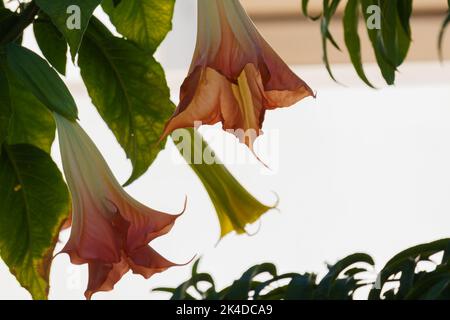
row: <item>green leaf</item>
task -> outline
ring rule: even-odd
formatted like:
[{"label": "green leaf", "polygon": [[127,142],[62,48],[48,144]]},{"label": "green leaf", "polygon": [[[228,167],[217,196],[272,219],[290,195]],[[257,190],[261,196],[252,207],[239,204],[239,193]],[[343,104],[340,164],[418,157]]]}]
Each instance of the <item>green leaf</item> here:
[{"label": "green leaf", "polygon": [[[3,70],[4,82],[7,91],[3,90],[3,94],[9,97],[11,112],[8,129],[8,135],[7,140],[9,144],[31,144],[43,150],[49,152],[55,136],[55,131],[56,127],[52,115],[44,105],[16,79],[6,64],[6,58],[0,54],[0,68]],[[7,101],[5,96],[0,101]]]},{"label": "green leaf", "polygon": [[406,261],[403,265],[401,269],[401,276],[399,282],[399,289],[396,295],[397,299],[403,299],[409,291],[414,285],[415,272],[416,264],[414,260],[411,259]]},{"label": "green leaf", "polygon": [[446,277],[448,278],[443,279],[435,284],[430,289],[423,298],[423,299],[428,300],[436,300],[440,298],[445,290],[450,286],[450,277]]},{"label": "green leaf", "polygon": [[72,96],[62,80],[58,75],[55,70],[51,68],[45,60],[33,52],[23,47],[13,44],[9,44],[6,49],[7,53],[7,58],[9,66],[14,74],[27,88],[33,94],[49,109],[62,115],[70,120],[77,119],[77,106]]},{"label": "green leaf", "polygon": [[172,19],[175,0],[132,0],[122,1],[116,6],[113,0],[107,0],[102,2],[102,6],[104,10],[109,16],[116,29],[120,33],[126,38],[136,43],[141,48],[146,50],[150,53],[154,52],[165,37],[172,27]]},{"label": "green leaf", "polygon": [[226,295],[226,300],[247,300],[249,297],[249,293],[251,289],[251,284],[256,276],[266,273],[270,274],[273,278],[277,276],[277,271],[275,265],[270,263],[266,263],[257,265],[250,268],[243,274],[241,278],[235,281],[229,289]]},{"label": "green leaf", "polygon": [[302,12],[304,16],[314,21],[318,20],[320,17],[320,15],[316,16],[311,16],[308,11],[308,8],[309,0],[302,0]]},{"label": "green leaf", "polygon": [[199,285],[201,284],[205,285],[206,283],[210,289],[215,291],[215,284],[212,276],[206,273],[200,273],[193,275],[191,279],[184,283],[175,290],[173,295],[171,299],[174,300],[191,299],[188,293],[189,289],[193,288],[202,298],[202,299],[206,297],[206,292],[199,290]]},{"label": "green leaf", "polygon": [[316,276],[313,274],[307,274],[303,275],[298,275],[292,278],[287,288],[286,293],[285,300],[312,300],[314,292],[316,285]]},{"label": "green leaf", "polygon": [[[255,222],[265,213],[271,209],[275,208],[276,204],[271,207],[263,204],[250,194],[228,170],[214,154],[213,150],[209,147],[207,143],[197,131],[193,129],[179,129],[172,134],[172,138],[181,154],[199,178],[206,190],[216,210],[221,228],[221,238],[234,230],[237,234],[242,234],[246,233],[246,226]],[[213,155],[211,161],[204,156],[206,155]]]},{"label": "green leaf", "polygon": [[[384,50],[382,44],[381,38],[381,34],[380,30],[367,28],[367,32],[374,51],[377,63],[381,71],[383,77],[388,85],[394,84],[395,80],[395,73],[396,69],[394,65],[388,62],[385,57]],[[379,5],[378,0],[361,0],[362,9],[365,21],[369,19],[370,15],[368,12],[368,8],[373,5]]]},{"label": "green leaf", "polygon": [[408,300],[413,300],[424,299],[428,300],[445,299],[445,297],[448,293],[447,289],[450,282],[450,267],[447,265],[439,265],[436,269],[430,272],[421,272],[420,274],[416,274],[416,277],[420,279],[415,282],[413,287],[411,289],[403,299]]},{"label": "green leaf", "polygon": [[33,27],[34,32],[36,40],[42,52],[45,57],[56,70],[61,74],[65,75],[66,70],[67,50],[67,44],[63,36],[59,31],[52,23],[50,19],[44,14],[41,14],[38,19],[34,22]]},{"label": "green leaf", "polygon": [[[274,291],[269,289],[273,289],[275,284],[276,286],[281,280],[290,279],[292,280],[293,278],[298,276],[298,274],[294,273],[288,273],[286,274],[280,275],[272,277],[268,280],[256,286],[254,290],[253,297],[252,295],[253,300],[256,300],[261,299],[265,296],[269,295],[273,293],[273,292]],[[267,289],[271,290],[263,296],[261,294],[262,291]],[[275,286],[275,290],[278,289]]]},{"label": "green leaf", "polygon": [[80,49],[78,62],[81,70],[81,74],[93,102],[133,164],[133,171],[131,176],[125,184],[129,184],[145,173],[156,157],[162,146],[158,142],[166,122],[172,114],[174,107],[170,99],[170,94],[166,83],[164,71],[156,60],[145,51],[123,39],[114,37],[98,20],[93,19],[87,31],[82,45]]},{"label": "green leaf", "polygon": [[364,273],[368,271],[366,270],[368,269],[364,268],[354,267],[356,268],[352,268],[345,271],[344,275],[349,277],[353,277],[361,273]]},{"label": "green leaf", "polygon": [[335,41],[328,28],[332,18],[334,15],[339,5],[341,0],[332,0],[331,4],[329,4],[329,0],[325,0],[324,2],[324,6],[323,11],[324,9],[323,19],[325,22],[325,30],[324,34],[327,40],[330,41],[335,48],[340,51],[341,50],[339,46],[336,41]]},{"label": "green leaf", "polygon": [[34,299],[46,299],[49,291],[49,274],[53,250],[57,240],[60,227],[69,212],[69,194],[60,172],[47,153],[31,145],[16,145],[10,146],[4,145],[0,158],[0,255],[22,286],[30,292]]},{"label": "green leaf", "polygon": [[450,0],[448,0],[448,6],[449,8],[448,13],[442,25],[439,33],[438,42],[439,59],[442,61],[443,60],[443,56],[442,49],[443,42],[445,31],[448,26],[448,25],[450,22]]},{"label": "green leaf", "polygon": [[329,74],[332,79],[337,82],[331,70],[328,55],[328,49],[327,44],[329,40],[336,49],[341,50],[331,34],[329,30],[329,26],[331,19],[335,13],[340,2],[340,0],[332,0],[331,5],[329,0],[323,0],[323,16],[321,20],[321,31],[322,45],[323,55],[322,59]]},{"label": "green leaf", "polygon": [[399,19],[397,19],[397,54],[396,65],[399,66],[404,62],[406,58],[410,48],[412,42],[410,33],[409,36],[404,30],[401,25],[401,23]]},{"label": "green leaf", "polygon": [[10,10],[3,7],[4,8],[0,8],[0,39],[3,39],[6,34],[10,31],[11,27],[15,25],[17,23],[19,15],[15,13]]},{"label": "green leaf", "polygon": [[375,264],[371,256],[363,253],[356,253],[351,255],[350,255],[339,261],[334,265],[329,267],[329,271],[325,277],[321,280],[318,286],[318,292],[321,297],[329,297],[332,292],[335,282],[341,274],[348,268],[356,264],[364,263],[374,267]]},{"label": "green leaf", "polygon": [[5,140],[7,136],[12,111],[11,110],[11,103],[9,91],[9,86],[7,77],[3,67],[0,63],[0,147]]},{"label": "green leaf", "polygon": [[399,0],[401,1],[397,1],[397,7],[398,15],[400,22],[400,24],[405,34],[409,36],[410,40],[411,38],[411,31],[410,20],[413,10],[413,5],[412,0]]},{"label": "green leaf", "polygon": [[397,9],[396,0],[380,0],[381,10],[382,14],[381,25],[381,38],[385,55],[389,63],[397,67],[397,48],[396,44],[397,38]]},{"label": "green leaf", "polygon": [[[176,288],[165,288],[165,287],[153,289],[153,291],[167,292],[172,294],[171,300],[197,300],[187,292],[192,289],[196,291],[198,295],[200,295],[203,300],[212,298],[217,299],[217,293],[215,289],[215,283],[211,275],[206,273],[197,273],[198,265],[201,259],[197,259],[193,265],[191,275],[191,279],[184,282]],[[205,291],[200,289],[200,284],[204,285],[202,286],[208,285],[209,288]]]},{"label": "green leaf", "polygon": [[450,243],[450,239],[442,239],[430,243],[422,244],[409,248],[399,253],[389,260],[385,265],[384,269],[388,269],[393,270],[391,274],[394,272],[398,272],[401,268],[397,267],[409,259],[415,260],[418,256],[422,259],[428,258],[432,255],[439,252],[447,249]]},{"label": "green leaf", "polygon": [[346,45],[353,65],[359,77],[369,86],[373,88],[373,86],[367,78],[364,72],[362,63],[360,39],[358,33],[359,13],[358,9],[359,5],[359,0],[349,0],[345,9],[343,21],[344,29],[344,37]]},{"label": "green leaf", "polygon": [[118,6],[121,2],[121,0],[113,0],[113,2],[114,6]]},{"label": "green leaf", "polygon": [[412,0],[405,0],[401,1],[397,1],[397,9],[398,13],[397,24],[397,52],[397,66],[400,66],[404,61],[410,48],[412,40],[411,34],[411,30],[410,21],[413,9]]},{"label": "green leaf", "polygon": [[21,143],[31,144],[49,153],[54,140],[56,127],[52,115],[45,106],[30,93],[16,80],[10,77],[9,79],[12,113],[7,140],[9,144],[23,144]]},{"label": "green leaf", "polygon": [[[101,0],[61,0],[57,1],[53,0],[35,0],[36,4],[50,17],[53,23],[64,36],[69,44],[72,57],[74,59],[80,47],[84,34],[95,9],[101,2]],[[69,10],[78,7],[80,15],[77,16],[78,12]]]},{"label": "green leaf", "polygon": [[[428,259],[431,256],[437,253],[448,249],[450,244],[450,239],[442,239],[430,243],[422,244],[409,248],[399,253],[389,260],[381,271],[379,281],[382,288],[391,276],[398,274],[400,272],[404,271],[408,272],[408,268],[412,260],[416,266],[419,261]],[[370,291],[369,299],[376,299],[380,296],[381,290],[375,288]]]}]

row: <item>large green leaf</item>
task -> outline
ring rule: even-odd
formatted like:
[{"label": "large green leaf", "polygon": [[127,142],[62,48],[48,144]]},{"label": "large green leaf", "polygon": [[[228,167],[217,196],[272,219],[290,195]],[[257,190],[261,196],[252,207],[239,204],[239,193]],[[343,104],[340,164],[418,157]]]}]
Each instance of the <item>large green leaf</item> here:
[{"label": "large green leaf", "polygon": [[11,103],[9,91],[9,86],[8,81],[4,67],[0,64],[0,146],[6,138],[8,132],[8,128],[10,123],[11,113]]},{"label": "large green leaf", "polygon": [[172,19],[175,0],[130,0],[122,1],[116,6],[113,0],[107,0],[102,3],[103,9],[109,16],[117,31],[129,40],[133,41],[140,47],[150,52],[154,52],[166,35],[172,26]]},{"label": "large green leaf", "polygon": [[9,44],[6,48],[8,64],[15,77],[25,85],[30,92],[34,94],[47,108],[60,114],[71,120],[77,119],[77,106],[72,96],[62,80],[58,75],[55,70],[51,68],[45,60],[30,50],[15,44]]},{"label": "large green leaf", "polygon": [[20,144],[24,143],[34,145],[49,153],[52,144],[54,140],[56,127],[52,116],[48,109],[19,83],[10,77],[10,89],[12,112],[7,141],[11,144]]},{"label": "large green leaf", "polygon": [[67,44],[63,36],[58,29],[54,26],[49,18],[44,14],[40,14],[38,19],[34,22],[33,27],[34,32],[36,40],[44,56],[57,71],[62,74],[65,74],[66,69],[67,51]]},{"label": "large green leaf", "polygon": [[160,150],[161,146],[158,141],[163,130],[165,123],[171,115],[174,107],[171,101],[163,70],[157,61],[143,50],[123,39],[114,37],[98,20],[92,19],[79,52],[79,64],[82,76],[94,105],[115,135],[133,165],[133,172],[126,184],[129,184],[146,172]]},{"label": "large green leaf", "polygon": [[13,12],[8,9],[2,8],[0,6],[0,40],[2,40],[10,30],[13,25],[17,23],[18,19],[18,14],[17,14]]},{"label": "large green leaf", "polygon": [[358,75],[368,86],[373,87],[365,75],[362,63],[360,39],[358,34],[359,14],[359,0],[349,0],[346,6],[343,20],[344,30],[344,37],[347,48],[353,65]]},{"label": "large green leaf", "polygon": [[[35,0],[38,6],[50,17],[54,24],[64,36],[69,44],[72,57],[74,58],[79,49],[83,36],[95,9],[101,2],[101,0],[57,0],[59,1],[51,0]],[[79,19],[79,28],[68,28],[68,22],[70,23],[72,18]],[[78,7],[80,12],[80,17],[73,17],[72,15],[77,13],[69,10],[75,6]]]},{"label": "large green leaf", "polygon": [[[55,131],[56,127],[52,115],[44,105],[17,80],[6,65],[5,57],[0,55],[0,66],[4,72],[6,88],[7,92],[3,91],[3,94],[9,97],[11,112],[8,128],[8,135],[7,140],[9,144],[31,144],[43,150],[49,152],[55,136]],[[2,98],[1,102],[8,101]]]},{"label": "large green leaf", "polygon": [[4,145],[0,158],[0,255],[17,279],[32,295],[36,299],[47,299],[49,287],[49,273],[53,250],[61,224],[69,212],[69,195],[61,174],[47,153],[31,145],[16,145],[10,146]]}]

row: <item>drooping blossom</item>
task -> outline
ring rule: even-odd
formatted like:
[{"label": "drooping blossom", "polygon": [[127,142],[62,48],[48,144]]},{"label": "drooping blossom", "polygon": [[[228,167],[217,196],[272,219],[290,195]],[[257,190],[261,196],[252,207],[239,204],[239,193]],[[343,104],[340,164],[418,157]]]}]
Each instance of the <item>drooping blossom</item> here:
[{"label": "drooping blossom", "polygon": [[179,104],[174,114],[167,124],[163,136],[168,135],[176,129],[193,127],[195,122],[206,124],[222,123],[223,129],[233,132],[240,140],[252,149],[254,141],[261,132],[266,110],[290,106],[304,98],[315,95],[307,84],[294,73],[262,37],[248,16],[238,0],[198,0],[198,30],[196,47],[189,73],[181,88]]},{"label": "drooping blossom", "polygon": [[77,264],[89,264],[89,280],[85,295],[89,300],[94,292],[111,290],[121,277],[131,269],[133,273],[139,274],[147,278],[176,264],[167,260],[148,245],[152,240],[169,232],[177,218],[181,215],[171,215],[148,208],[134,199],[125,192],[115,178],[101,154],[90,138],[78,124],[55,114],[58,131],[60,149],[64,172],[72,198],[72,227],[70,237],[62,252],[68,254],[72,263]]},{"label": "drooping blossom", "polygon": [[239,234],[248,233],[247,227],[260,219],[263,214],[277,207],[277,202],[271,206],[264,204],[254,197],[232,174],[222,163],[196,129],[180,129],[175,131],[172,137],[177,147],[182,155],[201,181],[211,199],[217,214],[220,226],[220,239],[233,231]]}]

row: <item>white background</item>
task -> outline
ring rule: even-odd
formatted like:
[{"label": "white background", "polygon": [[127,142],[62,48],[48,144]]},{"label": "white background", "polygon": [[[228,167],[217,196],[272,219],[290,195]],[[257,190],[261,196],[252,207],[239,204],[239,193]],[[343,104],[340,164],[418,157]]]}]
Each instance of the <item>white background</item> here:
[{"label": "white background", "polygon": [[[449,63],[442,66],[437,63],[403,65],[396,86],[377,90],[368,89],[359,82],[350,66],[334,66],[336,75],[347,87],[337,85],[330,80],[322,66],[292,67],[319,94],[316,100],[308,99],[291,108],[268,112],[264,126],[266,133],[257,144],[266,151],[267,145],[275,136],[277,159],[272,153],[266,160],[274,169],[270,174],[258,163],[242,164],[230,163],[228,167],[243,184],[264,203],[271,204],[274,200],[273,190],[280,196],[279,212],[270,212],[263,217],[259,233],[254,237],[230,235],[217,245],[219,226],[213,208],[203,187],[187,165],[176,163],[174,148],[169,144],[148,172],[126,190],[136,199],[156,209],[175,213],[180,211],[186,194],[189,206],[170,234],[151,243],[167,258],[180,263],[187,261],[195,254],[203,257],[199,270],[213,273],[219,287],[229,284],[250,266],[262,262],[275,262],[281,272],[325,271],[324,262],[334,262],[348,254],[360,251],[372,254],[380,268],[392,255],[409,246],[450,236],[450,106]],[[177,1],[174,28],[157,54],[166,69],[174,101],[189,64],[195,41],[196,17],[194,0]],[[132,170],[115,139],[92,106],[75,68],[71,67],[66,80],[78,103],[82,125],[98,146],[121,182],[125,182]],[[167,298],[166,294],[151,293],[151,289],[160,286],[176,286],[189,277],[190,266],[171,269],[148,280],[128,273],[117,285],[113,292],[95,294],[93,299],[146,299]],[[66,256],[60,255],[53,262],[50,299],[82,299],[87,282],[87,266],[72,266]],[[0,262],[0,299],[30,299],[29,294],[19,286],[4,264]],[[209,128],[206,133],[222,158],[237,151],[239,156],[248,152],[244,147],[228,143],[224,153],[220,151],[223,138],[234,143],[233,137],[225,136],[218,128]],[[372,79],[381,79],[376,68],[368,65],[367,72]],[[25,43],[32,48],[36,48],[28,32]],[[62,236],[60,248],[69,235],[66,231]],[[54,158],[59,163],[58,151],[55,147]]]}]

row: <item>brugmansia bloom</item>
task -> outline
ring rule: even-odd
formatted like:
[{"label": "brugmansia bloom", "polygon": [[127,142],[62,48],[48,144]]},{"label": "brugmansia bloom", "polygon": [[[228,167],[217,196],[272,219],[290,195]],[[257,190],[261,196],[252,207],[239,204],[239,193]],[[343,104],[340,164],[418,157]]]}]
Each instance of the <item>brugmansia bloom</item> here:
[{"label": "brugmansia bloom", "polygon": [[[233,231],[239,234],[247,233],[246,229],[247,225],[254,223],[265,213],[270,210],[276,208],[277,204],[273,206],[268,206],[262,203],[249,193],[218,159],[199,133],[194,129],[181,129],[175,131],[172,136],[175,143],[181,154],[189,164],[201,181],[212,201],[217,213],[221,230],[221,238]],[[213,161],[205,161],[205,155],[212,155]]]},{"label": "brugmansia bloom", "polygon": [[293,73],[259,33],[238,0],[198,0],[198,31],[196,48],[189,73],[181,88],[179,104],[173,116],[166,125],[164,136],[179,128],[193,127],[195,122],[206,124],[222,123],[224,129],[233,133],[252,150],[253,142],[260,133],[266,110],[290,106],[306,97],[315,95],[306,83]]},{"label": "brugmansia bloom", "polygon": [[150,241],[169,232],[179,215],[171,215],[153,210],[136,201],[124,191],[113,175],[101,154],[89,137],[78,124],[55,114],[57,124],[61,155],[65,175],[72,197],[72,226],[70,238],[62,251],[70,256],[71,262],[75,264],[89,263],[89,281],[85,296],[89,299],[94,292],[111,290],[124,274],[130,270],[147,278],[154,274],[165,270],[175,264],[165,259],[148,245]]}]

